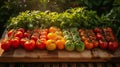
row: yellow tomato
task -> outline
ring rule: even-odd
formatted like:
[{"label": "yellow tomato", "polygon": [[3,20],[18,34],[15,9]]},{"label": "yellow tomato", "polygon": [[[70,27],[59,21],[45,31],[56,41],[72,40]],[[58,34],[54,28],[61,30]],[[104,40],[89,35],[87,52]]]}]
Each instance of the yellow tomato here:
[{"label": "yellow tomato", "polygon": [[56,44],[54,42],[56,41],[52,40],[47,40],[46,42],[46,46],[47,50],[50,50],[51,51],[56,49]]},{"label": "yellow tomato", "polygon": [[56,40],[57,35],[54,33],[48,33],[47,38],[49,39]]}]

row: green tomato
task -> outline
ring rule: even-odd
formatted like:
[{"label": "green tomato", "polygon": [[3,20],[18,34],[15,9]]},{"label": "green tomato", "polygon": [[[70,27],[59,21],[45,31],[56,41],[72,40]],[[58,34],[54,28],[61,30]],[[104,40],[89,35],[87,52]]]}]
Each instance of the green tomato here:
[{"label": "green tomato", "polygon": [[85,48],[84,43],[82,42],[78,42],[80,43],[76,42],[75,45],[75,49],[80,52],[84,50]]},{"label": "green tomato", "polygon": [[71,40],[67,40],[65,45],[65,49],[68,51],[73,51],[75,48],[75,46]]}]

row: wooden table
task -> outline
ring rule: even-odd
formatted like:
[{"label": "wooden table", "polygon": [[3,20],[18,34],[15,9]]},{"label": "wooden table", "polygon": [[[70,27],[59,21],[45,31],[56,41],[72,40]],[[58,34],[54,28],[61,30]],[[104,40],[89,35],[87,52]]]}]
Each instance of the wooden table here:
[{"label": "wooden table", "polygon": [[0,55],[1,53],[0,58],[0,62],[102,62],[115,61],[119,61],[120,59],[120,51],[119,51],[120,49],[119,49],[116,51],[112,53],[109,52],[105,50],[102,50],[98,48],[96,48],[92,50],[86,50],[82,52],[73,51],[69,52],[65,50],[59,51],[58,50],[54,51],[40,50],[37,49],[33,51],[27,51],[21,48],[17,48],[19,49],[12,50],[7,52],[5,52],[2,50],[0,50],[1,51]]}]

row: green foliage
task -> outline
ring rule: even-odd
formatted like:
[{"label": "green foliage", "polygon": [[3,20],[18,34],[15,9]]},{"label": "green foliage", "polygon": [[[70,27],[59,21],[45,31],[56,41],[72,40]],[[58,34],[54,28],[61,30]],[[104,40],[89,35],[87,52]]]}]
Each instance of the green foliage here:
[{"label": "green foliage", "polygon": [[115,7],[112,9],[111,10],[106,16],[106,17],[110,19],[113,23],[110,24],[112,25],[110,25],[114,30],[115,34],[119,39],[120,41],[120,35],[119,37],[120,31],[120,25],[119,27],[120,23],[120,5],[119,7]]},{"label": "green foliage", "polygon": [[[101,24],[105,25],[105,19],[101,18],[97,15],[96,11],[88,10],[87,10],[84,8],[71,8],[73,9],[69,9],[62,13],[53,12],[45,11],[47,12],[35,11],[30,11],[20,12],[20,14],[16,17],[11,18],[9,21],[10,24],[7,25],[9,25],[8,28],[25,27],[23,28],[29,29],[29,24],[33,26],[35,27],[33,28],[40,27],[42,25],[46,26],[47,27],[53,26],[57,26],[61,28],[68,28],[72,27],[85,28],[93,28],[97,26],[99,26],[100,28]],[[103,22],[104,20],[104,24]]]}]

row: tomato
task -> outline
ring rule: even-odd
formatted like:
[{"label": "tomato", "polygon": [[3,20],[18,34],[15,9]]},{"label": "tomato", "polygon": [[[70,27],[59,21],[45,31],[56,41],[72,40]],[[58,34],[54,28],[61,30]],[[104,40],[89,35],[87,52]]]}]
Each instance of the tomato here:
[{"label": "tomato", "polygon": [[107,49],[108,45],[109,44],[105,41],[99,40],[99,47],[102,49]]},{"label": "tomato", "polygon": [[20,44],[23,48],[24,43],[27,41],[27,38],[21,38],[20,40]]},{"label": "tomato", "polygon": [[81,36],[81,40],[83,41],[88,40],[90,39],[85,36]]},{"label": "tomato", "polygon": [[81,37],[82,36],[86,36],[86,35],[85,31],[83,31],[79,33]]},{"label": "tomato", "polygon": [[96,37],[95,36],[91,36],[90,34],[89,38],[92,40],[96,40]]},{"label": "tomato", "polygon": [[47,50],[48,50],[52,51],[56,49],[56,45],[54,40],[47,40],[46,42],[46,46]]},{"label": "tomato", "polygon": [[36,33],[40,33],[40,30],[39,29],[35,29],[34,32]]},{"label": "tomato", "polygon": [[22,35],[25,37],[29,37],[28,38],[30,37],[30,33],[26,32]]},{"label": "tomato", "polygon": [[23,28],[19,28],[18,31],[21,31],[23,34],[25,31]]},{"label": "tomato", "polygon": [[93,43],[86,40],[84,43],[87,50],[88,49],[93,49],[94,47]]},{"label": "tomato", "polygon": [[3,39],[1,43],[1,48],[5,51],[9,51],[11,48],[11,44],[10,40],[6,39]]},{"label": "tomato", "polygon": [[59,35],[58,35],[56,39],[56,40],[60,40],[65,38],[64,37]]},{"label": "tomato", "polygon": [[46,35],[42,35],[41,34],[40,39],[43,38],[47,39],[47,36]]},{"label": "tomato", "polygon": [[36,42],[38,38],[39,40],[39,34],[38,33],[34,33],[31,37],[31,39],[35,40]]},{"label": "tomato", "polygon": [[55,33],[48,33],[47,38],[50,39],[56,40],[57,36]]},{"label": "tomato", "polygon": [[12,33],[16,30],[12,29],[10,31],[9,30],[7,34],[8,36],[9,37],[14,34]]},{"label": "tomato", "polygon": [[50,27],[49,30],[49,32],[51,32],[55,33],[57,30],[57,28],[55,27]]},{"label": "tomato", "polygon": [[22,38],[23,37],[23,33],[21,31],[17,31],[14,35],[16,37]]},{"label": "tomato", "polygon": [[99,32],[98,34],[97,32],[96,37],[98,40],[102,40],[103,38],[103,37]]},{"label": "tomato", "polygon": [[61,39],[62,40],[57,40],[55,43],[57,47],[59,50],[63,50],[65,47],[65,40]]},{"label": "tomato", "polygon": [[13,37],[11,40],[11,46],[14,48],[18,48],[20,45],[20,38],[16,37]]},{"label": "tomato", "polygon": [[43,38],[40,39],[42,43],[46,44],[47,39]]},{"label": "tomato", "polygon": [[46,35],[46,37],[48,33],[45,31],[43,31],[39,34],[42,35]]},{"label": "tomato", "polygon": [[83,29],[79,29],[79,33],[83,32],[84,30]]},{"label": "tomato", "polygon": [[102,29],[96,27],[96,29],[95,27],[93,31],[96,33],[101,33],[102,31]]},{"label": "tomato", "polygon": [[46,48],[46,44],[39,39],[36,41],[36,47],[39,49],[45,49]]},{"label": "tomato", "polygon": [[32,40],[27,40],[24,44],[24,48],[29,51],[30,51],[34,50],[35,46],[35,41],[31,39]]},{"label": "tomato", "polygon": [[107,27],[106,30],[112,33],[113,32],[112,29],[113,28]]},{"label": "tomato", "polygon": [[109,50],[114,51],[117,49],[118,49],[119,46],[117,41],[113,41],[115,42],[109,42],[108,47]]}]

